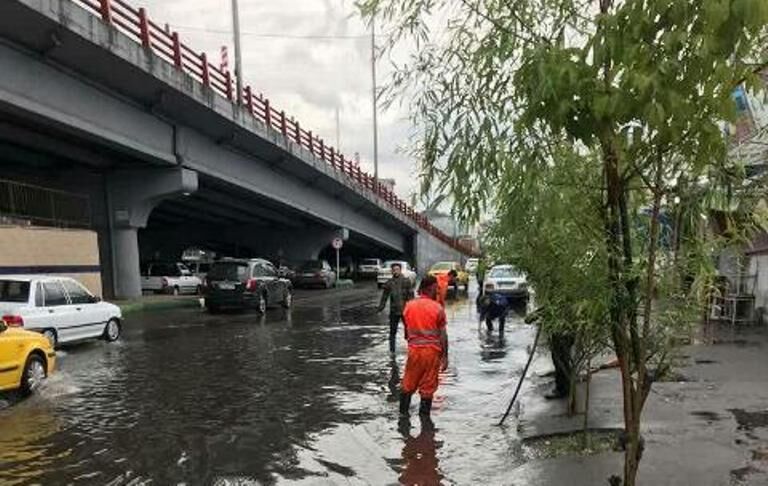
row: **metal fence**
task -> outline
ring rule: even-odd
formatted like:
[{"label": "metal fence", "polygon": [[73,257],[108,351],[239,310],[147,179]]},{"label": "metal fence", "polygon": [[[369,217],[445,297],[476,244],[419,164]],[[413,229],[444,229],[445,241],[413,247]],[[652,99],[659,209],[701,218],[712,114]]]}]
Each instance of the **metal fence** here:
[{"label": "metal fence", "polygon": [[91,213],[89,197],[18,182],[0,179],[0,222],[18,224],[26,224],[72,228],[91,228]]}]

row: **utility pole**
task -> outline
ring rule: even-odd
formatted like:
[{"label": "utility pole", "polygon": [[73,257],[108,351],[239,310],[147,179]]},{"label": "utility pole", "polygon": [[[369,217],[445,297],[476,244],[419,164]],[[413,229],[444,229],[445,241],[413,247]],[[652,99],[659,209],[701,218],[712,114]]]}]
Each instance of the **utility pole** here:
[{"label": "utility pole", "polygon": [[335,111],[336,133],[336,149],[337,151],[341,151],[340,139],[340,111],[338,106],[337,105]]},{"label": "utility pole", "polygon": [[373,119],[373,151],[374,173],[374,183],[378,186],[378,140],[377,117],[377,91],[376,68],[376,52],[375,29],[375,16],[371,16],[371,62],[372,84],[372,97]]},{"label": "utility pole", "polygon": [[232,10],[235,57],[236,98],[237,104],[242,106],[243,102],[242,95],[243,90],[242,81],[242,64],[240,38],[240,32],[239,11],[238,0],[231,0]]}]

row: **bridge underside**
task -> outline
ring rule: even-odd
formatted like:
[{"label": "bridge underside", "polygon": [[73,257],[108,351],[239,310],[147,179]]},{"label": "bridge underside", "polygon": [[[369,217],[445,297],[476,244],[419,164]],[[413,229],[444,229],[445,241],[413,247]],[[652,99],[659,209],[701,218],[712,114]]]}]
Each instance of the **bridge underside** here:
[{"label": "bridge underside", "polygon": [[[119,186],[126,177],[146,176],[147,182],[158,173],[164,176],[170,171],[174,173],[183,169],[148,167],[137,170],[132,163],[84,144],[74,144],[65,137],[59,138],[29,130],[19,120],[0,114],[0,126],[11,130],[0,130],[0,178],[88,197],[88,226],[98,234],[103,287],[106,297],[129,298],[140,294],[139,262],[152,260],[177,261],[185,249],[194,247],[212,250],[221,256],[262,257],[294,263],[302,260],[328,256],[328,247],[339,227],[215,178],[197,177],[197,186],[187,193],[184,187],[168,187],[168,192],[150,202],[146,220],[135,226],[131,220],[132,215],[122,216],[120,207],[121,190]],[[350,231],[342,255],[357,258],[370,257],[394,257],[403,255],[401,248],[393,248],[355,231]],[[70,222],[58,221],[54,218],[49,224],[68,226]]]}]

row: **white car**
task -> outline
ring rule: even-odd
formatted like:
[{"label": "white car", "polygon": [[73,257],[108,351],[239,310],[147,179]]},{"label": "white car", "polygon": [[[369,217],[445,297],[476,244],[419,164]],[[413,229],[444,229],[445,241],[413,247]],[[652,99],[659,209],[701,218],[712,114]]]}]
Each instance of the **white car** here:
[{"label": "white car", "polygon": [[466,263],[465,265],[465,269],[469,274],[473,275],[476,273],[478,266],[479,262],[479,258],[469,258]]},{"label": "white car", "polygon": [[491,293],[501,294],[513,298],[528,299],[529,295],[529,291],[526,276],[512,265],[497,265],[492,267],[486,276],[484,284],[484,291],[486,294]]},{"label": "white car", "polygon": [[183,293],[200,293],[202,289],[202,280],[198,277],[193,275],[191,271],[182,263],[166,263],[157,262],[144,265],[141,269],[141,285],[142,291],[148,291],[158,293],[167,293],[175,295],[179,295]]},{"label": "white car", "polygon": [[386,261],[377,274],[377,286],[382,287],[392,276],[392,272],[391,268],[392,264],[400,264],[402,269],[402,273],[404,277],[410,280],[412,285],[415,286],[417,276],[415,271],[410,266],[408,262],[402,261]]},{"label": "white car", "polygon": [[53,345],[100,337],[111,342],[117,340],[121,333],[122,314],[118,306],[105,302],[90,293],[84,286],[74,279],[66,277],[35,275],[26,276],[16,275],[0,275],[0,315],[7,326],[18,327],[42,333]]},{"label": "white car", "polygon": [[361,260],[361,261],[358,267],[358,274],[360,278],[376,278],[382,266],[381,260],[374,258],[369,258]]}]

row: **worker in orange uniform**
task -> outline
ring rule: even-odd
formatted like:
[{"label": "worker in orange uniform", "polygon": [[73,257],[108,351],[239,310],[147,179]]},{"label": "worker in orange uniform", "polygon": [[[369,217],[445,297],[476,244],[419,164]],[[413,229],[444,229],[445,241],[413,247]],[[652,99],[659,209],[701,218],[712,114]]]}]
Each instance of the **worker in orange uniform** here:
[{"label": "worker in orange uniform", "polygon": [[445,307],[448,289],[450,282],[451,276],[447,273],[441,273],[436,276],[437,290],[437,294],[436,298],[437,302],[444,307]]},{"label": "worker in orange uniform", "polygon": [[419,298],[412,300],[407,303],[403,312],[403,319],[407,330],[408,354],[404,376],[401,384],[400,415],[408,416],[413,393],[419,392],[421,400],[419,410],[421,416],[430,416],[433,396],[438,386],[438,373],[448,367],[448,341],[446,327],[446,315],[442,306],[436,301],[438,289],[437,280],[432,276],[425,276],[420,283]]}]

